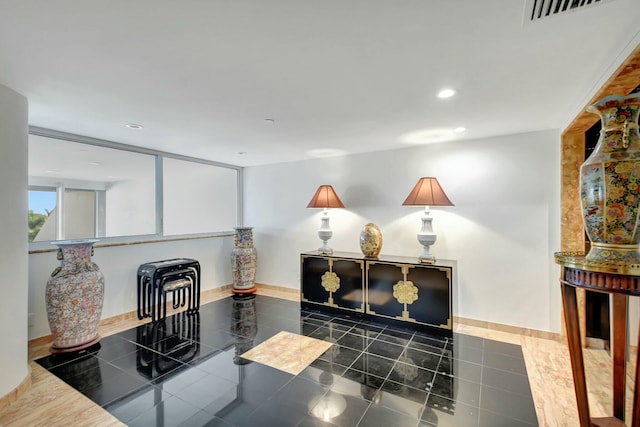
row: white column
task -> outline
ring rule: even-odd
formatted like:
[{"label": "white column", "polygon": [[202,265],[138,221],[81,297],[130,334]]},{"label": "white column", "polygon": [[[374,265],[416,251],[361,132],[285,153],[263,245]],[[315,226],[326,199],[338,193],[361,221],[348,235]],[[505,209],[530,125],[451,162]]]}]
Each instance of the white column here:
[{"label": "white column", "polygon": [[4,86],[0,85],[0,199],[1,203],[0,228],[0,323],[3,328],[0,356],[0,399],[16,388],[28,376],[28,246],[27,242],[28,184],[28,107],[26,98]]}]

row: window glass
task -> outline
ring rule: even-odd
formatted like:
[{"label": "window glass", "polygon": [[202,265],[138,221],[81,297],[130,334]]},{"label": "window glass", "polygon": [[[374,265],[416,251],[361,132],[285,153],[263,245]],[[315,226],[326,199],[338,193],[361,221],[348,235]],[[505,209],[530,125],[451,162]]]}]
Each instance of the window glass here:
[{"label": "window glass", "polygon": [[[155,205],[155,156],[34,135],[29,135],[29,188],[46,188],[61,197],[47,215],[47,219],[39,232],[34,235],[35,241],[154,234],[156,230]],[[56,218],[61,212],[63,219],[58,226]],[[34,207],[34,220],[38,221]]]},{"label": "window glass", "polygon": [[96,191],[90,190],[65,189],[64,194],[64,226],[63,230],[65,239],[79,239],[89,237],[97,237],[96,204]]},{"label": "window glass", "polygon": [[168,158],[163,158],[163,204],[164,234],[169,235],[199,233],[230,230],[236,226],[237,218],[238,170],[218,166]]},{"label": "window glass", "polygon": [[55,240],[55,219],[50,221],[51,214],[55,211],[56,205],[56,192],[55,188],[30,188],[28,195],[29,204],[28,221],[28,241]]}]

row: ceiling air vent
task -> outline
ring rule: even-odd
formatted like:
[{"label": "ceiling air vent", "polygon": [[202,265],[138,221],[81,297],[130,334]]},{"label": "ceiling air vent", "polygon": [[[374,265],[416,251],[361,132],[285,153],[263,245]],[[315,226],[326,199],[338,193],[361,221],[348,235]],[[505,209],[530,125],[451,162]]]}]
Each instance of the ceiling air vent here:
[{"label": "ceiling air vent", "polygon": [[557,16],[591,7],[609,2],[614,0],[525,0],[525,6],[523,23],[529,23],[536,22],[542,19]]}]

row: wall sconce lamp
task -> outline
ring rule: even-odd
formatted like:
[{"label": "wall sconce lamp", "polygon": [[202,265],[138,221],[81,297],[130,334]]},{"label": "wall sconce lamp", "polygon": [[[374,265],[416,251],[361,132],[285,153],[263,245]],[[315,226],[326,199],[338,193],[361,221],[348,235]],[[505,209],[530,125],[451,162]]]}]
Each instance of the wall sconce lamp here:
[{"label": "wall sconce lamp", "polygon": [[327,242],[332,236],[332,231],[330,227],[328,212],[328,208],[343,208],[345,207],[335,192],[331,185],[321,185],[307,206],[307,208],[324,208],[324,213],[321,221],[321,226],[317,233],[319,237],[323,242],[323,246],[317,250],[321,254],[332,254],[333,250],[327,246]]},{"label": "wall sconce lamp", "polygon": [[404,202],[402,206],[425,206],[424,214],[422,218],[422,227],[417,236],[418,241],[423,245],[423,252],[419,257],[420,262],[432,264],[435,263],[435,258],[430,251],[430,246],[436,242],[438,236],[433,232],[432,223],[433,218],[430,215],[429,206],[454,206],[445,193],[435,177],[421,177],[409,195]]}]

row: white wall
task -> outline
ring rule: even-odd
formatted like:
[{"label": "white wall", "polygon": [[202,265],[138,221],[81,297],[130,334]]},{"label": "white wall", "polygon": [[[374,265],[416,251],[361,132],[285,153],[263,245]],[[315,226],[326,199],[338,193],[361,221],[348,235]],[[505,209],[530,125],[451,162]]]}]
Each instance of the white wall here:
[{"label": "white wall", "polygon": [[553,252],[559,250],[560,210],[560,136],[558,131],[545,131],[477,140],[446,143],[382,152],[246,168],[244,200],[246,225],[255,227],[255,242],[258,252],[257,282],[299,288],[299,252],[318,248],[321,242],[317,237],[321,211],[304,208],[320,184],[332,184],[347,208],[330,211],[334,235],[330,243],[334,250],[359,252],[358,238],[361,228],[368,222],[375,222],[383,232],[383,254],[414,256],[422,250],[415,237],[420,226],[421,208],[400,206],[420,176],[436,176],[455,207],[431,208],[438,240],[431,250],[438,258],[458,260],[458,282],[454,290],[454,315],[469,318],[555,332],[560,330],[561,304],[558,281],[559,268],[553,262]]},{"label": "white wall", "polygon": [[28,123],[28,107],[26,98],[0,84],[0,183],[0,198],[4,204],[0,224],[0,270],[2,272],[2,296],[0,300],[0,322],[4,327],[2,338],[2,349],[0,353],[0,399],[17,387],[28,376],[27,335],[27,218],[28,211],[27,182],[28,149],[27,142]]},{"label": "white wall", "polygon": [[[226,285],[232,283],[230,257],[234,239],[232,235],[218,237],[106,247],[100,247],[100,242],[96,246],[93,261],[99,266],[105,277],[105,297],[102,315],[102,319],[137,310],[136,276],[138,266],[143,263],[165,259],[185,257],[197,259],[201,267],[201,291]],[[29,339],[51,334],[48,324],[45,303],[45,285],[51,273],[60,263],[56,258],[56,253],[54,251],[42,253],[29,254],[29,313],[33,313],[31,325],[29,327]],[[26,312],[26,303],[20,315]],[[23,342],[26,349],[26,336]],[[26,243],[26,239],[21,235],[22,239]]]}]

